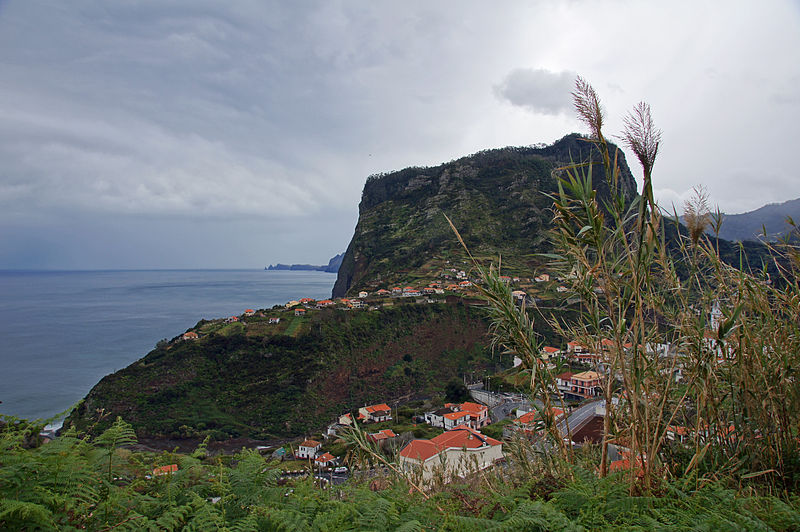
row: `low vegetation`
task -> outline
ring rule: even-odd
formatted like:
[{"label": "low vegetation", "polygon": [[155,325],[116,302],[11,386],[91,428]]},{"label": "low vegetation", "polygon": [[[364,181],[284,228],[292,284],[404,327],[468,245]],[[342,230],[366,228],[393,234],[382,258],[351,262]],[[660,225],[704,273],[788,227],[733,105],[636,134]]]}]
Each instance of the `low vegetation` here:
[{"label": "low vegetation", "polygon": [[165,342],[136,363],[101,380],[66,421],[80,430],[103,431],[117,414],[133,425],[139,437],[184,438],[203,439],[206,435],[218,440],[241,437],[264,439],[294,437],[322,428],[343,413],[363,404],[403,397],[407,399],[444,394],[445,385],[452,376],[494,367],[486,335],[486,321],[480,312],[460,304],[440,304],[400,305],[375,311],[322,310],[308,313],[312,316],[294,317],[290,311],[275,312],[284,317],[278,325],[264,325],[266,317],[254,327],[239,322],[228,324],[204,323],[198,328],[204,335],[198,340]]}]

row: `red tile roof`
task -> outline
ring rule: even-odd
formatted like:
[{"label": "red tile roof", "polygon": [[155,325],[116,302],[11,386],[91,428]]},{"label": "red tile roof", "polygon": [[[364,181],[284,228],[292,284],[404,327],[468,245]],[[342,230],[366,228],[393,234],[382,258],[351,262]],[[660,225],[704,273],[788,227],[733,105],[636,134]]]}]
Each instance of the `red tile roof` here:
[{"label": "red tile roof", "polygon": [[368,413],[373,413],[381,411],[389,411],[391,410],[389,406],[388,405],[384,403],[385,404],[381,404],[369,406],[365,407]]},{"label": "red tile roof", "polygon": [[522,424],[529,424],[535,422],[538,418],[538,412],[534,411],[524,414],[516,419],[517,423]]},{"label": "red tile roof", "polygon": [[436,455],[440,452],[439,447],[430,440],[412,440],[400,453],[401,456],[418,460],[423,462]]},{"label": "red tile roof", "polygon": [[472,402],[465,402],[460,405],[461,409],[470,413],[476,415],[482,414],[488,410],[486,406],[482,405]]},{"label": "red tile roof", "polygon": [[401,456],[424,461],[444,450],[450,448],[465,448],[472,449],[481,447],[485,445],[491,446],[502,445],[499,441],[484,435],[477,431],[465,425],[461,425],[451,430],[443,433],[430,440],[412,440],[400,453]]},{"label": "red tile roof", "polygon": [[179,465],[175,464],[168,465],[157,467],[153,470],[153,475],[164,475],[173,473],[178,471],[178,466]]},{"label": "red tile roof", "polygon": [[326,463],[335,460],[334,456],[327,452],[326,452],[321,455],[315,459],[315,462],[320,463]]},{"label": "red tile roof", "polygon": [[397,435],[390,429],[384,429],[374,433],[368,433],[368,437],[374,441],[378,441],[396,437]]},{"label": "red tile roof", "polygon": [[306,440],[300,445],[304,447],[314,448],[321,445],[321,443],[314,440],[308,439],[310,440]]},{"label": "red tile roof", "polygon": [[559,349],[554,347],[548,346],[544,346],[542,350],[548,353],[555,353],[560,351]]}]

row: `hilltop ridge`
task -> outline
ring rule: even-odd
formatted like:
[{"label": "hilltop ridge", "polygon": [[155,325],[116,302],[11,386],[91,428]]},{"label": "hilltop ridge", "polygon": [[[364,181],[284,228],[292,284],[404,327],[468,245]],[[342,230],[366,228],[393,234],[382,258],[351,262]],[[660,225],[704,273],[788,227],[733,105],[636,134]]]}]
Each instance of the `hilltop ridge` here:
[{"label": "hilltop ridge", "polygon": [[[450,259],[457,260],[461,257],[460,247],[444,216],[448,216],[459,230],[473,253],[490,256],[514,257],[508,266],[534,270],[536,265],[530,254],[550,251],[550,244],[546,234],[552,215],[549,211],[551,201],[547,195],[557,193],[556,173],[559,168],[574,163],[599,160],[595,148],[579,134],[570,134],[546,147],[509,147],[483,151],[433,167],[412,167],[394,172],[370,176],[365,184],[359,208],[359,218],[351,241],[344,255],[333,290],[333,297],[341,297],[359,290],[385,287],[387,283],[412,282],[421,270],[440,268]],[[618,154],[623,191],[632,199],[636,194],[636,183],[621,150]],[[607,183],[598,171],[594,179],[595,188],[601,196],[607,193]]]}]

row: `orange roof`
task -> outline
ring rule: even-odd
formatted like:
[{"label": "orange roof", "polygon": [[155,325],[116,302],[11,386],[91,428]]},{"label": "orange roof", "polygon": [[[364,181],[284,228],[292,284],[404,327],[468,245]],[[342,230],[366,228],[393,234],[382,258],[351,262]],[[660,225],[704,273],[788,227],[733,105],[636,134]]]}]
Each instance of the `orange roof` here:
[{"label": "orange roof", "polygon": [[153,470],[153,475],[164,475],[173,473],[178,471],[178,466],[179,465],[175,464],[168,465],[157,467]]},{"label": "orange roof", "polygon": [[389,411],[391,410],[389,406],[388,405],[384,403],[385,404],[381,404],[369,406],[365,407],[367,411],[367,412],[372,413],[380,411]]},{"label": "orange roof", "polygon": [[535,422],[538,418],[538,412],[534,411],[526,413],[521,416],[516,421],[521,424],[527,424]]},{"label": "orange roof", "polygon": [[309,298],[305,297],[307,298],[302,298],[298,301],[301,303],[304,303],[316,301],[312,298]]},{"label": "orange roof", "polygon": [[460,405],[461,409],[468,412],[472,414],[480,414],[487,411],[487,407],[473,402],[465,402]]},{"label": "orange roof", "polygon": [[560,351],[559,349],[554,347],[548,346],[544,346],[542,350],[548,353],[555,353]]},{"label": "orange roof", "polygon": [[[527,424],[532,423],[538,419],[539,419],[539,412],[535,410],[522,415],[516,420],[520,424]],[[551,410],[555,418],[562,416],[564,412],[561,408],[552,407]]]},{"label": "orange roof", "polygon": [[183,337],[186,338],[198,338],[198,334],[196,332],[192,331],[187,331],[189,332],[184,333]]},{"label": "orange roof", "polygon": [[315,459],[315,462],[322,463],[326,463],[336,459],[335,458],[334,456],[327,452],[326,452],[321,455]]},{"label": "orange roof", "polygon": [[400,453],[401,456],[419,460],[423,462],[439,453],[438,447],[430,440],[412,440]]},{"label": "orange roof", "polygon": [[443,449],[455,447],[460,448],[464,447],[469,448],[478,448],[485,444],[492,445],[501,445],[501,442],[484,435],[477,431],[465,425],[462,425],[449,431],[447,431],[431,439],[435,444]]},{"label": "orange roof", "polygon": [[389,438],[393,438],[397,436],[391,429],[384,429],[374,433],[369,433],[368,435],[373,441],[384,440]]},{"label": "orange roof", "polygon": [[678,435],[687,435],[689,432],[687,428],[688,427],[682,426],[668,425],[670,426],[667,426],[667,430],[674,433]]},{"label": "orange roof", "polygon": [[245,312],[250,313],[254,312],[254,310],[252,309],[246,309]]},{"label": "orange roof", "polygon": [[442,417],[452,420],[456,420],[460,418],[467,417],[470,415],[469,412],[465,412],[459,411],[457,412],[453,412],[447,413]]},{"label": "orange roof", "polygon": [[502,444],[499,441],[484,435],[477,431],[465,425],[461,425],[451,430],[443,433],[430,440],[412,440],[399,454],[405,457],[424,461],[444,450],[450,448],[478,448],[484,445],[494,446]]},{"label": "orange roof", "polygon": [[[610,472],[623,471],[630,470],[632,467],[630,458],[624,458],[613,462],[609,464],[608,471]],[[641,458],[637,457],[635,461],[636,465],[636,469],[638,470],[637,476],[641,477],[644,473],[642,467],[642,463]]]},{"label": "orange roof", "polygon": [[601,379],[599,373],[592,371],[586,371],[579,373],[572,376],[572,380],[587,382]]},{"label": "orange roof", "polygon": [[301,446],[313,448],[321,445],[322,444],[314,440],[308,439],[310,440],[305,440],[301,445]]}]

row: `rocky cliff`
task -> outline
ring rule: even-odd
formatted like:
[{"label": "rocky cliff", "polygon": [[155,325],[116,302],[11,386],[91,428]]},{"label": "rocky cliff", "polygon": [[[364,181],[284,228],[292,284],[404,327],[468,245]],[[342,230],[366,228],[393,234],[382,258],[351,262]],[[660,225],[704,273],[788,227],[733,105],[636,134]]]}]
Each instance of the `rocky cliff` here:
[{"label": "rocky cliff", "polygon": [[[549,209],[552,202],[547,195],[558,191],[554,171],[572,162],[597,161],[596,149],[579,135],[573,133],[546,147],[513,147],[484,151],[433,167],[414,167],[391,173],[372,176],[366,182],[359,207],[359,219],[352,239],[345,253],[333,291],[334,298],[362,289],[385,288],[387,284],[410,282],[413,275],[434,257],[444,260],[458,256],[460,247],[444,216],[451,217],[473,254],[510,257],[520,261],[533,253],[549,251],[547,232],[552,214]],[[636,192],[636,183],[620,150],[619,154],[623,188],[632,198]],[[601,195],[608,189],[601,172],[595,172],[595,187]]]}]

